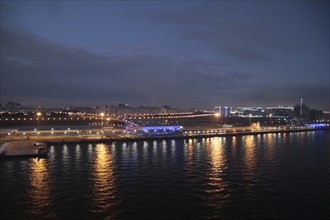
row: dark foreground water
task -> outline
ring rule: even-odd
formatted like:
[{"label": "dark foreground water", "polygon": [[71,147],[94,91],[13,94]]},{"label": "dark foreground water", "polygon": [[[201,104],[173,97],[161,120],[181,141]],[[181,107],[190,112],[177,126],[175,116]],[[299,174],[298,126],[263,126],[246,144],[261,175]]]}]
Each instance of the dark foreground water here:
[{"label": "dark foreground water", "polygon": [[98,144],[62,145],[49,146],[50,153],[47,159],[25,158],[0,159],[0,219],[175,219],[322,219],[330,217],[330,131],[318,131],[286,134],[270,134],[233,137],[145,142]]}]

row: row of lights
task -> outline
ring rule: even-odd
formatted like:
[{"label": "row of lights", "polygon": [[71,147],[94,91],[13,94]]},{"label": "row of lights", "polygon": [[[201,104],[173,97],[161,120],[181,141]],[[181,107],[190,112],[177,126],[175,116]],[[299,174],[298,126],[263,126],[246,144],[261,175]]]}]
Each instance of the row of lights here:
[{"label": "row of lights", "polygon": [[176,118],[185,118],[198,117],[195,115],[183,115],[179,116],[151,116],[135,117],[128,117],[131,119],[169,119],[173,118],[171,119]]},{"label": "row of lights", "polygon": [[[196,131],[185,131],[184,134],[198,134],[205,133],[223,133],[227,131],[225,130],[206,130],[208,131],[203,130],[199,131],[200,130]],[[307,127],[299,126],[301,127],[289,127],[292,129],[302,129]],[[63,134],[68,134],[70,130],[70,128],[68,128],[68,131],[64,131]],[[100,133],[104,134],[104,131],[99,131],[101,132],[96,132],[95,134],[99,135]],[[123,130],[123,133],[129,133],[131,132],[127,131]],[[54,134],[53,127],[52,130],[50,133],[50,134]],[[94,133],[90,130],[87,132],[90,134]],[[276,128],[276,127],[270,129],[281,129],[281,127]],[[70,132],[80,134],[80,132],[78,131],[74,132]],[[235,132],[237,130],[235,129],[231,131]],[[40,133],[38,130],[37,132],[38,136]],[[112,133],[114,133],[117,131],[113,130]],[[21,134],[26,135],[26,133],[24,132]],[[138,132],[136,131],[138,130],[134,130],[134,133]],[[12,135],[10,134],[12,133],[8,133],[8,136]],[[251,129],[249,130],[254,131],[254,129]],[[175,131],[175,129],[172,129],[172,131]],[[148,130],[145,130],[145,132],[148,132]],[[155,133],[158,130],[154,130]],[[166,131],[166,129],[163,130]],[[60,133],[58,132],[57,132],[55,133]],[[36,132],[36,129],[35,130]],[[243,130],[244,132],[244,129]]]},{"label": "row of lights", "polygon": [[167,116],[160,117],[159,115],[158,117],[154,116],[156,117],[152,116],[150,117],[128,117],[131,119],[161,119],[176,118],[180,118],[183,116],[177,117],[179,116],[169,116],[165,117]]},{"label": "row of lights", "polygon": [[[67,134],[71,133],[72,134],[77,133],[75,134],[80,134],[80,131],[73,132],[65,131],[64,130],[63,134]],[[104,131],[99,131],[94,133],[97,134],[97,135],[101,133],[104,134]],[[87,133],[91,134],[94,132],[90,131]],[[50,134],[54,134],[54,132],[54,131],[51,131]],[[21,134],[26,135],[26,132],[24,132]],[[38,130],[37,132],[38,136],[40,133]],[[10,134],[12,133],[8,133],[8,136],[12,135]],[[56,133],[61,133],[59,132],[55,132]],[[112,132],[115,133],[115,131]],[[43,133],[45,133],[44,131]]]},{"label": "row of lights", "polygon": [[[95,119],[100,119],[98,118],[58,118],[58,120],[74,120],[74,119],[77,120],[85,120],[88,119],[86,120],[90,119],[88,120]],[[41,120],[57,120],[56,118],[41,118]],[[12,120],[12,121],[16,119],[14,118],[6,118],[3,120]],[[22,120],[33,120],[33,118],[22,118]],[[108,121],[110,121],[110,118],[105,119]],[[21,118],[17,118],[17,120],[21,120]],[[38,120],[38,118],[35,118],[35,120]],[[0,121],[2,120],[0,117]]]},{"label": "row of lights", "polygon": [[188,134],[193,134],[208,133],[220,133],[225,131],[219,130],[210,130],[212,131],[206,130],[208,131],[202,130],[204,131],[186,131],[183,133]]},{"label": "row of lights", "polygon": [[132,114],[126,114],[125,112],[124,116],[131,115],[131,116],[134,115],[135,117],[140,116],[152,116],[167,115],[186,115],[195,114],[192,112],[186,112],[182,113],[148,113]]}]

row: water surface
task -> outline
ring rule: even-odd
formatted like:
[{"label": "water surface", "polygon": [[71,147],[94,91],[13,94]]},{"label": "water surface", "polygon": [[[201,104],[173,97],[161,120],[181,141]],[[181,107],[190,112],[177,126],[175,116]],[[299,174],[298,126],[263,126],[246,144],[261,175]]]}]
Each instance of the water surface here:
[{"label": "water surface", "polygon": [[0,159],[0,207],[1,219],[172,219],[242,219],[251,218],[296,219],[300,218],[311,219],[328,218],[330,211],[330,131],[313,131],[284,134],[272,134],[180,140],[93,144],[77,144],[49,146],[50,153],[47,159],[29,158]]}]

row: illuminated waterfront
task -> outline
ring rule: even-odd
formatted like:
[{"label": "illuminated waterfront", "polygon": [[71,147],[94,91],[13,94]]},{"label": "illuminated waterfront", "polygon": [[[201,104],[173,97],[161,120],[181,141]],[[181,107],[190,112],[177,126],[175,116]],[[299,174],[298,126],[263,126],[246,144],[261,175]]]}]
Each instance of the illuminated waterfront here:
[{"label": "illuminated waterfront", "polygon": [[240,218],[297,218],[320,219],[325,218],[330,210],[329,192],[330,178],[330,131],[311,131],[305,132],[220,137],[179,140],[127,142],[116,142],[108,144],[73,144],[49,146],[50,153],[47,159],[27,158],[19,158],[1,159],[0,164],[1,213],[3,217],[29,219],[33,218],[64,219],[72,217],[83,219],[89,218],[132,219],[158,218],[163,219]]}]

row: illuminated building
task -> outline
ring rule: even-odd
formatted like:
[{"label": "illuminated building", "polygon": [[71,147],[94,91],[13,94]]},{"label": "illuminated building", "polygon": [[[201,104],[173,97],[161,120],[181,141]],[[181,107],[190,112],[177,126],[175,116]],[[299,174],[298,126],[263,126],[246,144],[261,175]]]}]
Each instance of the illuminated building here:
[{"label": "illuminated building", "polygon": [[143,134],[158,135],[164,135],[173,134],[181,132],[183,127],[181,126],[142,126],[140,129],[141,132],[143,132]]},{"label": "illuminated building", "polygon": [[262,117],[262,109],[263,111],[262,107],[237,107],[237,112],[238,116],[243,117],[250,117],[248,116],[257,117]]},{"label": "illuminated building", "polygon": [[279,106],[277,107],[266,107],[266,108],[265,112],[266,116],[271,115],[272,117],[283,118],[290,118],[294,116],[294,108],[291,106],[286,106],[288,107],[283,106]]}]

